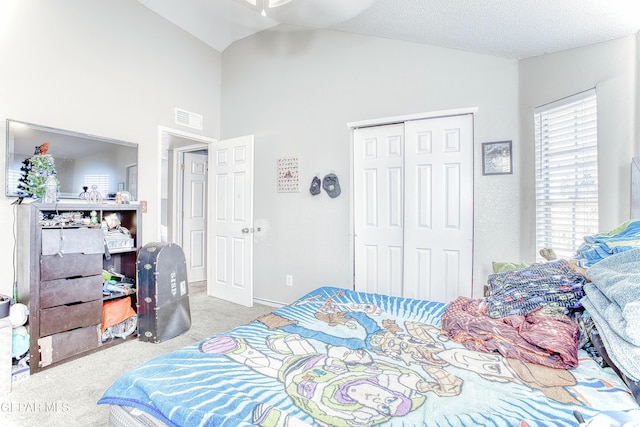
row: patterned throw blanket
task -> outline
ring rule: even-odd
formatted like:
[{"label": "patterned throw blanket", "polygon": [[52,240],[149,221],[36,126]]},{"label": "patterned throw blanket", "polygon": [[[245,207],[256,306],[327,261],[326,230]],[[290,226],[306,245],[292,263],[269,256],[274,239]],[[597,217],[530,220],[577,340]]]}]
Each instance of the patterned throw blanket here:
[{"label": "patterned throw blanket", "polygon": [[486,316],[481,300],[474,300],[464,297],[459,297],[451,303],[442,316],[442,328],[452,340],[465,344],[466,348],[477,351],[491,352],[496,351],[504,356],[554,368],[571,369],[578,366],[578,325],[564,315],[553,316],[541,314],[540,310],[524,316],[514,315],[497,319]]},{"label": "patterned throw blanket", "polygon": [[441,334],[440,318],[447,306],[441,303],[358,292],[323,286],[295,302],[251,323],[211,337],[193,345],[155,358],[121,376],[104,394],[98,403],[131,406],[151,414],[169,426],[201,426],[238,427],[258,425],[266,427],[285,426],[497,426],[576,426],[573,411],[578,410],[587,419],[604,410],[627,410],[639,408],[626,387],[611,371],[603,370],[583,352],[579,366],[571,371],[546,367],[492,353],[475,352]]},{"label": "patterned throw blanket", "polygon": [[551,307],[574,308],[581,307],[580,300],[584,295],[583,288],[585,281],[584,277],[572,270],[567,260],[562,259],[541,264],[535,264],[529,267],[490,275],[488,279],[489,290],[486,297],[487,315],[493,318],[498,318],[513,315],[525,315],[543,306]]}]

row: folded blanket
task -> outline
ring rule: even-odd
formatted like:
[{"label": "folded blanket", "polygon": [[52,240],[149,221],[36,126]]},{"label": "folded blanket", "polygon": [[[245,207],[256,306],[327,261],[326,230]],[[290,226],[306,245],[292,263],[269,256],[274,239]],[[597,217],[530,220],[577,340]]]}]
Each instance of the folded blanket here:
[{"label": "folded blanket", "polygon": [[613,255],[640,247],[640,221],[628,221],[608,232],[584,237],[585,243],[579,247],[576,257],[581,266],[588,267],[592,266]]},{"label": "folded blanket", "polygon": [[615,325],[609,324],[600,313],[605,307],[597,307],[591,300],[591,294],[587,294],[581,301],[584,307],[592,317],[607,351],[608,355],[615,364],[617,368],[633,381],[640,381],[640,347],[635,345],[624,339],[615,331]]},{"label": "folded blanket", "polygon": [[495,319],[486,316],[482,306],[482,300],[474,300],[464,297],[458,297],[447,308],[441,317],[442,328],[452,340],[461,343],[470,350],[486,352],[496,351],[506,357],[555,368],[570,369],[578,366],[578,325],[565,315],[549,316],[533,313],[526,316],[511,316]]},{"label": "folded blanket", "polygon": [[606,321],[619,337],[633,345],[640,346],[640,300],[626,304],[623,309],[617,304],[611,300],[595,285],[590,282],[584,285],[585,292],[593,306],[598,312],[603,321]]},{"label": "folded blanket", "polygon": [[[624,313],[623,315],[627,321],[640,321],[640,312],[636,304],[640,301],[640,248],[634,249],[616,254],[600,262],[588,269],[587,275],[593,283],[611,302],[616,304]],[[629,304],[632,304],[631,310],[626,309]]]}]

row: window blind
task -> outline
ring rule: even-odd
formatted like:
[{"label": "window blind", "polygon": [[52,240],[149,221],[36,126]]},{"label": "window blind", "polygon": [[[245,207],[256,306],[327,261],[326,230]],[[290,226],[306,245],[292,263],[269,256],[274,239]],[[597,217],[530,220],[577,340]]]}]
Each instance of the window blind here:
[{"label": "window blind", "polygon": [[92,175],[84,175],[84,182],[87,187],[89,192],[91,192],[93,185],[97,186],[97,190],[104,199],[108,196],[110,185],[110,175],[105,175],[94,174]]},{"label": "window blind", "polygon": [[597,97],[594,89],[535,109],[535,158],[536,226],[536,248],[552,248],[560,258],[570,258],[575,255],[585,236],[598,233],[598,179],[597,156]]}]

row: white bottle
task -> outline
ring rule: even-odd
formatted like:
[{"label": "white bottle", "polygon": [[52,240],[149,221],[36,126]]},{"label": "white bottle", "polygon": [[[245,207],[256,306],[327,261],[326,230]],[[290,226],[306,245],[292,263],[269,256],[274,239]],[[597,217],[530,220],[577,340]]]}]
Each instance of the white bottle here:
[{"label": "white bottle", "polygon": [[46,203],[57,203],[58,200],[57,195],[57,182],[54,175],[49,175],[45,182],[45,196],[43,202]]}]

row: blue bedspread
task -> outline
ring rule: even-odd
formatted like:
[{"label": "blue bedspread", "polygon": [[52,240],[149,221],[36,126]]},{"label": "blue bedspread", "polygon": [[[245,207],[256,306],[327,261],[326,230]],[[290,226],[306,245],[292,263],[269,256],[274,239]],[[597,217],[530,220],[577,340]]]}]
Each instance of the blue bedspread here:
[{"label": "blue bedspread", "polygon": [[310,293],[292,304],[252,322],[188,347],[157,357],[125,374],[107,389],[98,403],[131,406],[148,412],[172,426],[334,426],[576,426],[573,410],[579,410],[587,419],[601,411],[638,409],[638,405],[618,377],[609,369],[603,370],[584,353],[580,352],[580,365],[571,371],[554,369],[505,358],[497,354],[470,351],[440,334],[440,317],[447,305],[440,303],[357,292],[325,286]]},{"label": "blue bedspread", "polygon": [[579,247],[575,258],[582,267],[590,267],[612,255],[636,248],[640,248],[640,221],[630,220],[620,225],[614,229],[606,233],[601,233],[584,237],[585,242]]},{"label": "blue bedspread", "polygon": [[593,319],[611,358],[622,372],[634,381],[640,381],[640,248],[635,248],[611,256],[589,268],[587,274],[592,282],[585,285],[586,295],[581,301]]}]

